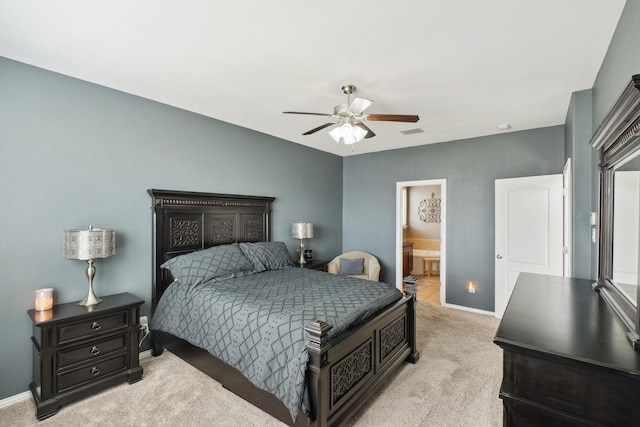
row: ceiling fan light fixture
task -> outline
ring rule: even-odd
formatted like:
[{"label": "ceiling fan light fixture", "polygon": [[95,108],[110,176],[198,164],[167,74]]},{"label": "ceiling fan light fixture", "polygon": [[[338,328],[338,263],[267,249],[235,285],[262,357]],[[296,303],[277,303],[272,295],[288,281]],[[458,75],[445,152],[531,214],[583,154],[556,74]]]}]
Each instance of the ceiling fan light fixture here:
[{"label": "ceiling fan light fixture", "polygon": [[310,135],[326,128],[338,125],[328,132],[332,139],[336,142],[342,144],[352,145],[366,138],[371,138],[377,136],[374,132],[366,126],[365,121],[385,121],[415,123],[420,120],[418,115],[395,114],[364,114],[364,111],[374,104],[372,100],[358,97],[351,101],[351,96],[357,88],[353,85],[343,85],[342,90],[347,96],[347,103],[334,106],[333,114],[327,113],[304,112],[296,111],[285,111],[284,114],[294,114],[324,116],[330,117],[338,122],[328,122],[303,133],[303,135]]},{"label": "ceiling fan light fixture", "polygon": [[342,125],[331,130],[329,134],[335,142],[347,145],[353,144],[362,140],[367,135],[367,131],[358,126],[354,126],[353,118],[348,117],[343,120]]}]

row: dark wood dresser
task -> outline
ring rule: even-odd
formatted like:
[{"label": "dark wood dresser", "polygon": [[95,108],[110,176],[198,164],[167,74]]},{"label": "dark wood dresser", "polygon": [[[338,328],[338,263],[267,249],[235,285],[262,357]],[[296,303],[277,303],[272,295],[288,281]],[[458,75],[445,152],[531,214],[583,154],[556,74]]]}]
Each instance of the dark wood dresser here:
[{"label": "dark wood dresser", "polygon": [[410,275],[413,268],[413,243],[409,242],[403,242],[403,255],[402,262],[403,276],[401,277],[406,277]]},{"label": "dark wood dresser", "polygon": [[41,420],[54,415],[60,406],[85,397],[104,388],[126,381],[133,383],[141,379],[143,371],[139,364],[139,308],[144,301],[128,293],[124,293],[104,297],[102,302],[92,307],[79,306],[76,302],[57,305],[52,309],[44,312],[27,311],[33,323],[33,381],[29,386],[35,402],[37,419]]},{"label": "dark wood dresser", "polygon": [[640,426],[640,352],[634,351],[626,337],[626,331],[608,305],[592,288],[592,280],[577,279],[521,273],[494,340],[503,350],[504,371],[500,397],[504,403],[504,426]]}]

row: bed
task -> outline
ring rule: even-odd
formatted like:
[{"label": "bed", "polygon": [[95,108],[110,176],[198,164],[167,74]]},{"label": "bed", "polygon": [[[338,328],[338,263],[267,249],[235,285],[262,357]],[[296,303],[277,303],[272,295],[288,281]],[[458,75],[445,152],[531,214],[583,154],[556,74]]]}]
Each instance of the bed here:
[{"label": "bed", "polygon": [[[306,425],[323,426],[340,424],[355,412],[380,385],[384,379],[405,361],[416,363],[419,357],[415,340],[415,296],[408,295],[379,309],[369,310],[364,320],[357,320],[354,325],[336,334],[331,324],[319,319],[304,324],[306,368],[302,372],[305,388],[305,398],[299,411],[294,411],[275,394],[257,386],[244,374],[220,358],[174,334],[152,330],[151,341],[153,356],[159,356],[165,348],[221,383],[225,387],[288,425]],[[175,291],[173,274],[160,266],[170,260],[205,250],[215,250],[224,246],[243,245],[247,247],[270,241],[271,205],[275,199],[270,197],[233,195],[155,190],[148,190],[152,198],[153,221],[152,286],[152,317],[158,308],[164,312],[170,295]],[[296,268],[282,269],[295,282],[321,280],[327,273]],[[224,279],[225,286],[228,280],[237,280],[255,287],[260,279],[270,283],[272,271],[265,271],[246,277]]]}]

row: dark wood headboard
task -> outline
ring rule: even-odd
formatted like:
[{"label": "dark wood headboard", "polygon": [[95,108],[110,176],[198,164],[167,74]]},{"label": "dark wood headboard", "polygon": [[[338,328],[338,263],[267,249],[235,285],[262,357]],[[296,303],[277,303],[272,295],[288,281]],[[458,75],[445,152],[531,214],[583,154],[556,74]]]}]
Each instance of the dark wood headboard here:
[{"label": "dark wood headboard", "polygon": [[152,278],[152,313],[154,313],[158,302],[164,291],[173,279],[168,271],[159,267],[167,260],[175,256],[218,245],[240,242],[270,241],[271,217],[271,207],[274,197],[252,196],[190,192],[149,189],[148,192],[152,198],[153,221]]}]

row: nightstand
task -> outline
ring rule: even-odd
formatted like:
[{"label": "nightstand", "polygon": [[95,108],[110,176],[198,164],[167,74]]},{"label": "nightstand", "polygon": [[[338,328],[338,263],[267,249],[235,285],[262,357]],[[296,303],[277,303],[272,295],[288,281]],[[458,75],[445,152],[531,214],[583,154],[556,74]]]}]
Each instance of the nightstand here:
[{"label": "nightstand", "polygon": [[28,313],[33,323],[33,381],[29,386],[35,402],[37,419],[42,420],[55,414],[60,406],[80,399],[111,386],[127,381],[133,383],[142,379],[143,370],[139,364],[139,326],[140,306],[144,301],[128,293],[123,293],[104,297],[102,302],[92,307],[79,306],[77,302],[55,305],[51,311],[37,312],[32,309]]},{"label": "nightstand", "polygon": [[326,267],[329,261],[312,260],[311,261],[307,261],[307,263],[302,265],[297,262],[294,263],[295,266],[309,269],[322,271],[326,271]]}]

